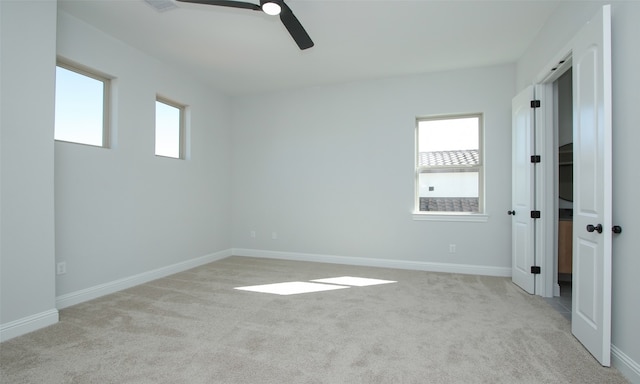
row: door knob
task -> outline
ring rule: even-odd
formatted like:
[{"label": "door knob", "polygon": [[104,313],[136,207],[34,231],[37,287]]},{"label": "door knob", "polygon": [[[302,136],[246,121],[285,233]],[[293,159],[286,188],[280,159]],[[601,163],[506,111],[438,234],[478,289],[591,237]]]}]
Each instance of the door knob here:
[{"label": "door knob", "polygon": [[594,230],[599,233],[602,233],[602,226],[601,224],[597,224],[596,226],[589,224],[588,226],[587,224],[586,230],[589,232],[594,232]]},{"label": "door knob", "polygon": [[509,210],[508,213],[508,215],[514,215],[514,217],[516,213],[515,210]]},{"label": "door knob", "polygon": [[612,229],[613,233],[618,234],[622,232],[622,230],[621,226],[616,225],[612,227]]}]

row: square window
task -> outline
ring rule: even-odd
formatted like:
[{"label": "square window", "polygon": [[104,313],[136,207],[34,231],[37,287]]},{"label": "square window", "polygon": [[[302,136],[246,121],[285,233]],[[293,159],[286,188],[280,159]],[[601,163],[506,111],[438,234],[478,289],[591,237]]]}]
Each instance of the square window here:
[{"label": "square window", "polygon": [[155,155],[180,159],[184,157],[184,113],[185,107],[173,102],[158,98],[156,102],[155,131]]},{"label": "square window", "polygon": [[482,115],[470,115],[417,119],[416,144],[416,212],[459,213],[483,213],[482,191],[483,179],[482,152]]},{"label": "square window", "polygon": [[108,147],[108,108],[109,80],[96,74],[67,65],[59,64],[56,68],[55,117],[54,140],[104,147]]}]

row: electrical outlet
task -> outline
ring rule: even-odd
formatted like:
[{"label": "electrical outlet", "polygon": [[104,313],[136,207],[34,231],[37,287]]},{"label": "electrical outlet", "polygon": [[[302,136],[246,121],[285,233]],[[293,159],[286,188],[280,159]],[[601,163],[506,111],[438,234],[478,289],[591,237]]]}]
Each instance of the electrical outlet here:
[{"label": "electrical outlet", "polygon": [[66,262],[58,262],[56,265],[56,273],[57,275],[61,275],[66,274]]},{"label": "electrical outlet", "polygon": [[456,253],[456,244],[450,244],[449,247],[449,253]]},{"label": "electrical outlet", "polygon": [[277,232],[273,231],[275,232],[272,232],[272,240],[276,240],[278,237],[278,236]]},{"label": "electrical outlet", "polygon": [[251,231],[250,232],[250,237],[252,238],[256,238],[256,232],[257,231],[253,230]]}]

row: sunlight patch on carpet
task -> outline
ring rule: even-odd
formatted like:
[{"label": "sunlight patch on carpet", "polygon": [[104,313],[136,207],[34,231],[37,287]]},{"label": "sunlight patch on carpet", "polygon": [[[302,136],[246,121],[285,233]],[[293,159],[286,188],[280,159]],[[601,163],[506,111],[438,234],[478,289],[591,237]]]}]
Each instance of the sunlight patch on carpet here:
[{"label": "sunlight patch on carpet", "polygon": [[289,295],[307,293],[341,289],[350,288],[347,286],[314,283],[304,282],[285,282],[283,283],[278,283],[262,285],[239,287],[233,289],[256,292],[282,295]]},{"label": "sunlight patch on carpet", "polygon": [[315,282],[332,284],[352,286],[356,286],[360,287],[392,283],[396,283],[397,281],[382,280],[378,279],[367,278],[347,276],[330,278],[311,280]]}]

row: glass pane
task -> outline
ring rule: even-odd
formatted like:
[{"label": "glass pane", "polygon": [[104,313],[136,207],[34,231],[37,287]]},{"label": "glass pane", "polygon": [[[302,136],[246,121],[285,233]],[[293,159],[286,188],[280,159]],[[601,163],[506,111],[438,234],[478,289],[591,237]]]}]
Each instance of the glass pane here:
[{"label": "glass pane", "polygon": [[158,155],[176,158],[180,158],[181,116],[181,109],[156,100],[156,125],[155,148],[155,154]]},{"label": "glass pane", "polygon": [[479,180],[481,162],[480,155],[480,116],[461,116],[457,117],[428,119],[418,121],[418,144],[417,165],[420,170],[418,181],[418,189],[419,211],[456,212],[479,212],[480,189],[480,178]]},{"label": "glass pane", "polygon": [[449,151],[462,150],[479,150],[479,117],[466,117],[464,118],[458,118],[435,120],[424,120],[419,122],[418,127],[419,131],[418,134],[419,138],[418,149],[419,152]]},{"label": "glass pane", "polygon": [[427,172],[419,174],[419,211],[443,211],[466,212],[479,212],[479,171],[473,171],[471,172]]},{"label": "glass pane", "polygon": [[99,146],[103,146],[104,112],[104,82],[61,67],[56,67],[56,89],[54,138],[58,140]]}]

